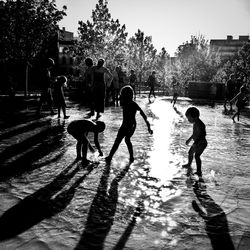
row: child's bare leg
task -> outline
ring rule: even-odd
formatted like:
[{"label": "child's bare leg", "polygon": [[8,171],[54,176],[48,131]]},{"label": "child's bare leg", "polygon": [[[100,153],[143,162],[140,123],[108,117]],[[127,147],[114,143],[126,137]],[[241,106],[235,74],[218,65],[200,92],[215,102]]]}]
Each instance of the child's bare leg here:
[{"label": "child's bare leg", "polygon": [[195,158],[197,167],[197,175],[201,177],[202,176],[201,167],[201,162],[200,155],[199,154],[195,154]]},{"label": "child's bare leg", "polygon": [[78,140],[76,145],[77,159],[81,159],[82,144],[83,143],[79,140]]},{"label": "child's bare leg", "polygon": [[118,131],[118,134],[116,138],[114,143],[109,154],[106,158],[106,161],[111,161],[113,156],[117,150],[123,138],[123,137],[121,134],[120,136]]},{"label": "child's bare leg", "polygon": [[87,158],[87,152],[89,144],[89,143],[86,137],[85,136],[82,140],[82,161],[83,163],[87,163],[89,162]]},{"label": "child's bare leg", "polygon": [[134,161],[133,152],[133,147],[131,142],[130,137],[125,137],[125,142],[128,148],[129,153],[130,157],[130,162],[132,163]]},{"label": "child's bare leg", "polygon": [[58,107],[58,118],[60,118],[60,107]]},{"label": "child's bare leg", "polygon": [[183,167],[187,167],[187,168],[191,166],[193,159],[194,149],[192,145],[188,152],[188,163],[183,165]]}]

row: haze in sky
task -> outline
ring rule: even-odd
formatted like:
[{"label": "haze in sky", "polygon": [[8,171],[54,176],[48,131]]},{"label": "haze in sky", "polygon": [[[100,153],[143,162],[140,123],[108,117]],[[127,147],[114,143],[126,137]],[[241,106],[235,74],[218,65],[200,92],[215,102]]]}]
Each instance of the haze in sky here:
[{"label": "haze in sky", "polygon": [[[204,35],[206,40],[215,39],[226,39],[227,35],[232,35],[234,39],[238,39],[239,35],[249,35],[250,31],[250,0],[108,0],[108,8],[111,16],[114,20],[118,19],[121,25],[125,24],[128,37],[133,36],[139,28],[147,36],[152,36],[152,41],[154,46],[159,52],[163,46],[172,57],[178,46],[190,40],[191,35]],[[60,28],[65,27],[67,31],[74,32],[74,36],[78,36],[78,20],[85,22],[88,20],[92,21],[91,16],[92,12],[99,0],[56,0],[57,7],[61,9],[63,5],[67,5],[67,15],[59,24]]]}]

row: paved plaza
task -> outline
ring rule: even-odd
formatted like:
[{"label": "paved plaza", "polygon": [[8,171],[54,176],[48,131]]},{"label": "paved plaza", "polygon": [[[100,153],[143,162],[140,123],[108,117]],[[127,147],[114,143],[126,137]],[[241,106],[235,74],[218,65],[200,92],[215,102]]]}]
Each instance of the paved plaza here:
[{"label": "paved plaza", "polygon": [[[250,122],[249,109],[245,110],[239,123],[233,123],[229,115],[223,114],[223,104],[216,104],[214,108],[206,104],[185,99],[180,100],[174,109],[168,97],[158,97],[150,104],[145,94],[135,99],[147,115],[154,133],[149,135],[146,124],[138,112],[137,117],[137,128],[132,138],[135,160],[131,165],[126,144],[122,142],[111,163],[106,165],[104,158],[98,157],[98,152],[87,154],[92,163],[87,167],[83,167],[80,162],[76,162],[75,139],[67,133],[67,126],[71,121],[84,118],[88,110],[84,106],[69,100],[67,114],[71,117],[66,120],[49,115],[49,111],[44,111],[40,117],[36,116],[34,107],[28,106],[20,111],[2,112],[0,116],[0,195],[1,199],[0,212],[0,250],[36,250],[111,249],[150,250],[156,249],[177,250],[202,250],[221,249],[250,250]],[[206,124],[208,145],[202,157],[203,182],[197,182],[195,177],[187,177],[187,170],[181,166],[187,161],[188,146],[184,145],[192,132],[192,126],[185,117],[185,111],[190,106],[196,106],[200,111],[202,121]],[[106,123],[106,129],[100,136],[100,144],[105,156],[109,153],[121,123],[122,115],[121,107],[107,107],[101,119]],[[93,137],[90,133],[90,141],[93,142]],[[194,170],[196,166],[194,161],[192,166]]]}]

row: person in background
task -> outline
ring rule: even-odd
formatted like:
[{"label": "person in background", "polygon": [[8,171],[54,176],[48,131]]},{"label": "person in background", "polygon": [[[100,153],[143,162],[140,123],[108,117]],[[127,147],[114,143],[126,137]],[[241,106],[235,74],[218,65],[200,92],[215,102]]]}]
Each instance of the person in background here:
[{"label": "person in background", "polygon": [[235,87],[234,74],[231,74],[225,85],[225,97],[224,106],[225,112],[227,111],[227,107],[226,106],[229,101],[230,108],[230,111],[232,111],[232,103],[231,105],[230,100],[234,97],[235,93]]},{"label": "person in background", "polygon": [[93,67],[91,78],[93,86],[94,104],[94,109],[96,112],[96,120],[97,120],[102,116],[99,114],[104,112],[105,102],[106,91],[105,74],[109,75],[108,76],[108,84],[110,85],[113,77],[110,71],[105,66],[104,68],[104,63],[105,63],[104,59],[99,59],[97,65]]},{"label": "person in background", "polygon": [[87,89],[87,98],[88,106],[90,110],[89,114],[88,112],[87,115],[89,117],[94,116],[95,112],[94,111],[94,104],[93,87],[91,79],[92,73],[93,62],[92,58],[89,57],[85,59],[85,64],[87,67],[84,73],[84,81],[86,85]]},{"label": "person in background", "polygon": [[156,73],[155,71],[152,71],[151,75],[148,78],[147,83],[150,89],[148,97],[149,101],[150,102],[151,102],[150,99],[151,95],[155,96],[153,97],[156,98],[155,93],[155,85],[157,84]]},{"label": "person in background", "polygon": [[38,103],[37,112],[38,116],[40,114],[42,106],[45,102],[48,105],[51,115],[54,115],[53,107],[52,88],[52,83],[51,70],[55,64],[54,60],[52,58],[48,58],[46,62],[45,66],[42,70],[42,87],[40,99]]},{"label": "person in background", "polygon": [[67,87],[67,79],[64,75],[56,77],[54,85],[54,100],[58,110],[58,118],[60,118],[60,114],[61,110],[62,110],[64,117],[64,119],[68,119],[70,117],[66,115],[66,105],[64,93],[64,87]]},{"label": "person in background", "polygon": [[134,70],[132,70],[130,71],[129,82],[130,85],[133,89],[134,93],[134,97],[136,100],[136,91],[135,89],[136,85],[135,87],[137,80],[137,78],[135,73]]}]

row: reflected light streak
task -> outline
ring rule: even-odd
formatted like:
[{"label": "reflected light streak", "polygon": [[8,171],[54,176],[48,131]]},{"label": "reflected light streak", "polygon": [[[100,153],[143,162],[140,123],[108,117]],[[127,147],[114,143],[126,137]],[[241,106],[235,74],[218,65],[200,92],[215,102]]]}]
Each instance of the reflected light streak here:
[{"label": "reflected light streak", "polygon": [[160,118],[154,121],[154,135],[153,133],[154,141],[154,145],[153,149],[149,154],[150,157],[149,160],[151,167],[150,175],[159,179],[161,184],[168,180],[172,180],[178,171],[177,164],[178,166],[178,159],[175,159],[174,153],[170,152],[170,146],[172,141],[171,136],[171,132],[174,128],[174,124],[173,122],[176,118],[177,114],[176,113],[168,102],[156,102],[151,105],[152,112]]}]

